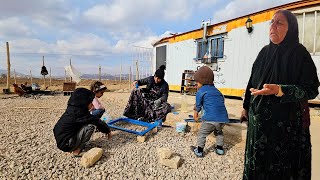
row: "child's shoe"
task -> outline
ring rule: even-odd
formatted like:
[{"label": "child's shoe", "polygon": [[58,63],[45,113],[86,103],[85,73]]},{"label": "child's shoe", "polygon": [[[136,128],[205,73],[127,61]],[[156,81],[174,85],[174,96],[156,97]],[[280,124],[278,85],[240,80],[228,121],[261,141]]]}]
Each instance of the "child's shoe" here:
[{"label": "child's shoe", "polygon": [[203,155],[203,152],[199,152],[197,147],[193,146],[191,146],[191,149],[197,157],[201,157],[202,159]]},{"label": "child's shoe", "polygon": [[215,149],[216,154],[220,155],[224,155],[225,153],[225,152],[222,146],[216,146]]}]

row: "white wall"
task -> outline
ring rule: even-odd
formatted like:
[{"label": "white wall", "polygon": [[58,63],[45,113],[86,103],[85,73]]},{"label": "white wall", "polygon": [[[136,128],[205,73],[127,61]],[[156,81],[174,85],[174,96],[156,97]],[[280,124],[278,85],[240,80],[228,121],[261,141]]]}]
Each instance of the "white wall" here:
[{"label": "white wall", "polygon": [[249,34],[244,26],[233,30],[229,32],[225,40],[224,52],[225,58],[219,60],[219,67],[222,69],[216,73],[216,86],[220,88],[230,88],[245,89],[250,76],[252,66],[258,54],[263,47],[269,43],[268,33],[269,29],[269,21],[261,23],[254,24],[254,28],[253,32]]},{"label": "white wall", "polygon": [[179,42],[175,43],[169,44],[167,46],[167,64],[166,79],[169,85],[181,85],[181,80],[182,74],[184,70],[196,70],[197,65],[193,59],[194,58],[196,57],[196,43],[192,40],[187,40]]}]

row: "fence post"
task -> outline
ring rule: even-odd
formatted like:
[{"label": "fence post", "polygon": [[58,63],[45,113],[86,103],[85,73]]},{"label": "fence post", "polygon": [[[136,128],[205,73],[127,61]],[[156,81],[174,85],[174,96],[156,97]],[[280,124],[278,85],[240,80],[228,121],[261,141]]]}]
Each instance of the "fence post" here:
[{"label": "fence post", "polygon": [[98,73],[98,78],[100,82],[101,80],[101,66],[99,64]]},{"label": "fence post", "polygon": [[9,92],[9,89],[10,85],[9,87],[10,81],[10,55],[9,46],[9,42],[6,42],[7,56],[7,88]]},{"label": "fence post", "polygon": [[136,62],[136,80],[140,79],[139,78],[139,73],[138,60]]},{"label": "fence post", "polygon": [[16,77],[16,73],[14,68],[14,80],[15,84],[17,84]]}]

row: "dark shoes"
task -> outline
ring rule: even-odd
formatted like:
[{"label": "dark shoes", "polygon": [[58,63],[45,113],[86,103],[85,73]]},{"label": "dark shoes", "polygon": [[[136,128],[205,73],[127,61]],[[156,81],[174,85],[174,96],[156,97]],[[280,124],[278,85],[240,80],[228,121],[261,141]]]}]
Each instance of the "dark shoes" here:
[{"label": "dark shoes", "polygon": [[216,153],[216,154],[220,155],[224,155],[225,153],[225,152],[222,146],[216,146],[214,149],[214,150]]},{"label": "dark shoes", "polygon": [[197,147],[193,146],[190,146],[191,149],[197,157],[202,158],[204,156],[203,152],[199,152]]},{"label": "dark shoes", "polygon": [[[204,152],[200,152],[198,148],[199,147],[191,146],[190,145],[191,150],[196,156],[200,158],[204,157]],[[225,153],[224,149],[222,149],[224,148],[220,146],[216,146],[212,151],[213,151],[217,154],[220,155],[224,155]]]}]

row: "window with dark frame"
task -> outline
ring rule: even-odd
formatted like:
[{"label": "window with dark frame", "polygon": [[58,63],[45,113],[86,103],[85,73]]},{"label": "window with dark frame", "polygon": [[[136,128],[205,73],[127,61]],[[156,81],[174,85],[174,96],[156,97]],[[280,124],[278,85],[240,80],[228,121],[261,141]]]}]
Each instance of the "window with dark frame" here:
[{"label": "window with dark frame", "polygon": [[196,59],[202,59],[204,57],[208,50],[208,41],[205,41],[201,40],[197,42],[197,55]]},{"label": "window with dark frame", "polygon": [[200,59],[204,58],[204,57],[208,52],[209,54],[209,46],[208,42],[210,42],[210,49],[211,57],[216,58],[223,58],[224,56],[224,40],[222,36],[217,37],[213,38],[212,38],[206,41],[201,40],[197,41],[197,55],[195,59]]},{"label": "window with dark frame", "polygon": [[211,56],[215,58],[223,58],[224,54],[224,41],[223,37],[216,37],[218,38],[211,39]]}]

